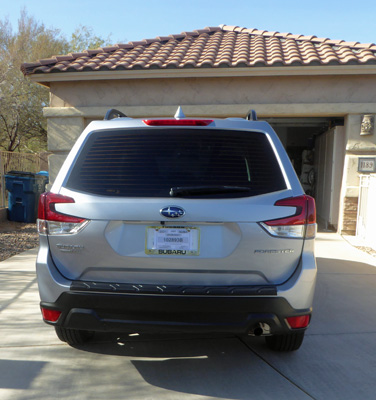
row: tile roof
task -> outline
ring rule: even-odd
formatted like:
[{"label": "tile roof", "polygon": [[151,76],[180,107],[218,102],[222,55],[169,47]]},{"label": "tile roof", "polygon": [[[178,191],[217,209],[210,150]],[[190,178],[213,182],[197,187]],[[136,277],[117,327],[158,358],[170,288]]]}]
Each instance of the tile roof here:
[{"label": "tile roof", "polygon": [[213,68],[293,66],[340,65],[353,65],[376,64],[376,45],[372,43],[368,44],[308,36],[244,28],[233,26],[222,25],[218,27],[208,27],[200,30],[122,44],[60,56],[55,56],[32,63],[22,63],[21,70],[25,75],[67,72],[134,70],[144,70],[178,68]]}]

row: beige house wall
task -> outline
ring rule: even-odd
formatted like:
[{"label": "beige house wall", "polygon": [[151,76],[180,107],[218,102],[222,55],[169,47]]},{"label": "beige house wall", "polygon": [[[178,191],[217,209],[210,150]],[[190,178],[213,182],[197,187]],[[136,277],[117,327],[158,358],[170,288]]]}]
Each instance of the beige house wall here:
[{"label": "beige house wall", "polygon": [[224,104],[257,104],[348,103],[371,103],[376,104],[376,91],[369,88],[376,88],[376,76],[361,76],[346,75],[342,76],[308,76],[244,77],[205,78],[143,79],[99,81],[59,82],[51,82],[51,107],[93,107],[104,106],[108,107],[123,106],[163,106]]},{"label": "beige house wall", "polygon": [[[50,158],[50,176],[53,181],[68,152],[83,129],[91,119],[102,119],[109,108],[116,108],[131,117],[173,116],[178,105],[182,105],[187,116],[242,117],[252,108],[256,110],[260,119],[268,117],[317,117],[328,116],[345,118],[344,138],[344,169],[340,199],[339,229],[352,233],[353,220],[354,209],[359,192],[359,178],[357,170],[359,157],[376,156],[376,134],[364,136],[360,135],[362,114],[376,114],[376,75],[331,75],[325,76],[315,75],[307,76],[297,75],[295,76],[248,76],[226,77],[183,77],[169,78],[93,80],[50,82],[51,99],[50,106],[45,109],[45,115],[48,119],[48,148],[53,154]],[[352,209],[346,212],[346,206]]]}]

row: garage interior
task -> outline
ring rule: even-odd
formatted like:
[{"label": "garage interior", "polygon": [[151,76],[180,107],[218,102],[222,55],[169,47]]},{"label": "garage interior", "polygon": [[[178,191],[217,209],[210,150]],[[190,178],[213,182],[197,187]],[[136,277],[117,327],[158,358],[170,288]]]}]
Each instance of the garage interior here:
[{"label": "garage interior", "polygon": [[339,208],[345,149],[344,126],[344,119],[336,117],[316,117],[314,118],[265,118],[273,127],[285,147],[303,187],[307,193],[315,198],[317,207],[317,219],[322,229],[337,231],[339,222]]}]

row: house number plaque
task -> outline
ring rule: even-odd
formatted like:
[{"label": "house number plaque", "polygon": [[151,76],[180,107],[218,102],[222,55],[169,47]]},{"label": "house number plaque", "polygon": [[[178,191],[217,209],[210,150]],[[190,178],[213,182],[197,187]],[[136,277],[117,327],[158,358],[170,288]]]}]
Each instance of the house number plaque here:
[{"label": "house number plaque", "polygon": [[367,173],[372,173],[376,172],[376,158],[359,158],[358,167],[358,172]]}]

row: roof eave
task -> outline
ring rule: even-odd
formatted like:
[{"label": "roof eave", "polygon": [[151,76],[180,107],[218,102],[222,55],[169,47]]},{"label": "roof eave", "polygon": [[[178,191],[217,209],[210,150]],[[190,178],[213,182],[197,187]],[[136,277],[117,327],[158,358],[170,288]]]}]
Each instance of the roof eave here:
[{"label": "roof eave", "polygon": [[32,81],[49,87],[49,83],[56,82],[79,81],[104,80],[156,79],[187,78],[204,78],[258,76],[273,76],[336,75],[372,75],[376,74],[376,64],[367,64],[365,65],[356,65],[302,66],[251,67],[222,68],[178,68],[158,69],[148,70],[144,69],[132,70],[69,72],[57,73],[45,73],[28,75]]}]

